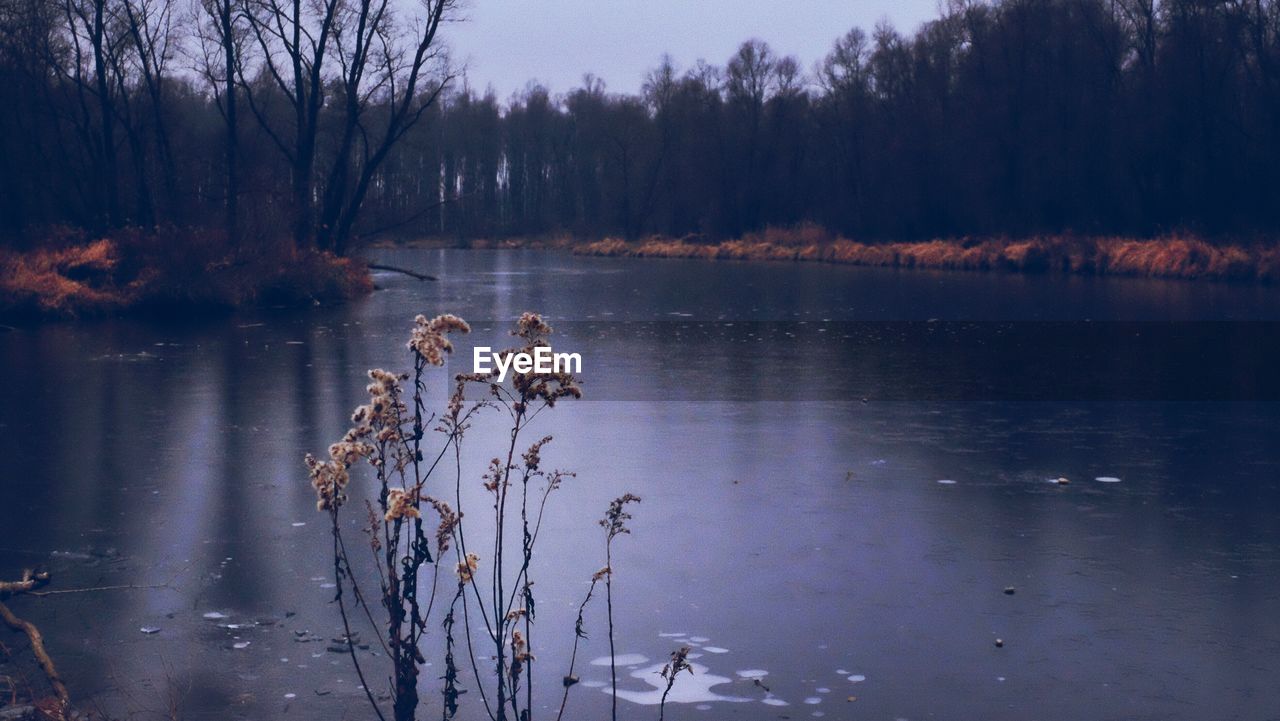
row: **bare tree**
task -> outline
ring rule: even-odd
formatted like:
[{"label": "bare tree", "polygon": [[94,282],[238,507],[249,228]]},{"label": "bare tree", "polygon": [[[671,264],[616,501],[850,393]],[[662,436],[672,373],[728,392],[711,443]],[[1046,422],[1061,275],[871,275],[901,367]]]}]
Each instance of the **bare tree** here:
[{"label": "bare tree", "polygon": [[224,122],[225,134],[223,145],[224,153],[224,231],[228,242],[235,246],[240,245],[239,212],[239,139],[237,89],[237,70],[240,65],[245,33],[236,0],[201,0],[200,7],[207,21],[197,26],[200,54],[198,70],[212,91],[215,103]]},{"label": "bare tree", "polygon": [[[167,72],[171,61],[176,54],[179,37],[175,28],[177,0],[119,0],[118,13],[122,18],[132,52],[130,60],[136,67],[136,72],[147,99],[160,167],[168,214],[170,220],[180,220],[180,207],[177,197],[176,172],[167,123],[165,90],[168,82]],[[122,86],[127,76],[123,71],[125,64],[123,56],[117,62]],[[123,94],[128,97],[127,87]]]},{"label": "bare tree", "polygon": [[[377,170],[390,150],[435,101],[452,76],[447,70],[433,83],[428,80],[433,64],[445,57],[435,42],[441,23],[455,6],[457,0],[421,0],[417,11],[400,20],[387,0],[321,0],[305,4],[300,0],[246,0],[245,16],[260,57],[259,69],[292,110],[292,141],[284,140],[289,131],[268,113],[258,95],[261,91],[248,78],[244,62],[238,67],[238,77],[253,115],[291,164],[294,206],[294,242],[300,247],[314,243],[320,248],[344,252],[353,224]],[[316,187],[316,151],[321,111],[325,106],[327,85],[333,85],[343,109],[339,144],[322,189]],[[324,192],[319,228],[314,214],[317,191]],[[367,111],[376,103],[382,114],[379,123]],[[358,162],[352,159],[358,147]]]},{"label": "bare tree", "polygon": [[354,6],[345,7],[335,26],[336,57],[341,69],[339,78],[343,111],[341,137],[326,182],[317,237],[319,246],[341,254],[346,251],[358,213],[379,170],[393,147],[415,126],[456,76],[436,40],[440,25],[457,0],[422,0],[420,14],[399,22],[386,0],[354,0]]}]

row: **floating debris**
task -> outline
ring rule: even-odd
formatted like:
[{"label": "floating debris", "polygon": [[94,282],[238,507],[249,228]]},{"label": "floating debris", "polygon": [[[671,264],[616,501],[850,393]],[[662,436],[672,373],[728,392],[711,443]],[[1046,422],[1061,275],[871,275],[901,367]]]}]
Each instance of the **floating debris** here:
[{"label": "floating debris", "polygon": [[1006,586],[1002,592],[1006,595],[1014,595],[1016,592],[1016,588],[1013,586]]},{"label": "floating debris", "polygon": [[1004,646],[1004,642],[1002,638],[999,638],[995,639],[994,645],[998,648],[1002,648]]},{"label": "floating debris", "polygon": [[1054,482],[1059,485],[1066,485],[1070,483],[1069,479],[1065,477],[1058,477]]},{"label": "floating debris", "polygon": [[158,627],[149,627],[145,626],[140,629],[141,633],[149,635],[157,634],[162,630]]}]

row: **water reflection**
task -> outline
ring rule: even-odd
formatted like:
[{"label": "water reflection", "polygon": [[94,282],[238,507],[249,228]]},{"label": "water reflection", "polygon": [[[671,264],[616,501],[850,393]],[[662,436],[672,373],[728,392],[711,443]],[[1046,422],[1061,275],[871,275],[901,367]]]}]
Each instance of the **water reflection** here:
[{"label": "water reflection", "polygon": [[[556,691],[581,594],[600,562],[593,519],[623,489],[645,496],[632,536],[616,547],[620,648],[643,657],[623,676],[622,699],[652,702],[655,663],[683,643],[695,644],[700,674],[675,686],[687,714],[705,705],[747,720],[808,713],[913,719],[957,713],[994,719],[1153,715],[1163,718],[1264,717],[1280,700],[1271,688],[1280,648],[1280,602],[1273,581],[1280,558],[1280,420],[1273,403],[959,400],[892,392],[920,373],[880,342],[852,354],[815,336],[810,357],[738,333],[698,333],[697,321],[820,320],[1075,318],[1277,318],[1276,301],[1258,289],[1198,284],[864,272],[860,269],[591,259],[510,253],[432,253],[413,256],[446,279],[429,285],[387,276],[371,300],[343,308],[209,322],[178,328],[131,321],[51,327],[0,336],[0,455],[0,573],[37,563],[50,565],[61,588],[125,582],[166,588],[21,601],[21,612],[41,624],[79,695],[98,694],[117,713],[163,709],[170,692],[193,719],[359,716],[361,695],[345,658],[326,649],[338,630],[325,547],[328,540],[299,461],[340,435],[362,394],[365,368],[404,366],[403,337],[414,312],[448,310],[479,320],[502,319],[536,306],[559,318],[665,320],[639,334],[566,323],[563,338],[586,356],[590,401],[567,406],[546,419],[554,464],[580,473],[549,509],[539,572],[539,682]],[[595,719],[608,707],[607,667],[590,667],[570,709]],[[590,609],[585,659],[604,655],[602,608]],[[480,428],[467,449],[470,467],[482,465],[499,430]],[[422,679],[427,708],[438,709],[434,674]],[[752,391],[789,386],[799,391],[754,401]],[[477,473],[465,503],[484,508]],[[500,337],[505,329],[492,322],[473,341]],[[851,384],[826,398],[833,372]],[[648,708],[625,706],[629,718],[649,718]]]}]

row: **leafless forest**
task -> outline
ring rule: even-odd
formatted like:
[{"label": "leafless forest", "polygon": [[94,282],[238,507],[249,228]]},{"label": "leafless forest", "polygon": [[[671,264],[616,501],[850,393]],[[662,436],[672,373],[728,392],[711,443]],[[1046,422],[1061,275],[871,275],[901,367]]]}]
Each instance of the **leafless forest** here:
[{"label": "leafless forest", "polygon": [[1280,4],[1272,0],[1007,0],[949,3],[944,15],[908,36],[888,26],[851,30],[812,68],[750,40],[723,63],[680,67],[658,58],[639,95],[617,94],[589,75],[577,89],[530,88],[505,100],[472,87],[446,50],[454,0],[429,0],[400,10],[384,0],[200,0],[7,0],[0,11],[0,235],[10,247],[31,248],[68,231],[103,236],[126,227],[176,243],[194,231],[240,245],[281,243],[344,252],[355,243],[386,236],[466,238],[566,233],[585,238],[700,235],[721,238],[808,221],[860,240],[1069,232],[1144,236],[1184,229],[1209,236],[1267,234],[1280,222]]}]

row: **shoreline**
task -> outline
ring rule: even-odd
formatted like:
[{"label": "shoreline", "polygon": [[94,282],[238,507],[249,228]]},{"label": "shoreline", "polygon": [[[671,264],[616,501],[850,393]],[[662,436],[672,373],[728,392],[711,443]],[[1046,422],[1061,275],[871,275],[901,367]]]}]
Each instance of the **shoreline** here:
[{"label": "shoreline", "polygon": [[[973,238],[868,244],[833,236],[814,225],[787,229],[769,229],[737,239],[710,242],[698,237],[673,238],[658,236],[630,242],[615,237],[586,242],[564,235],[458,240],[427,237],[369,244],[367,250],[405,249],[516,250],[561,251],[577,256],[820,263],[897,269],[1125,277],[1270,285],[1280,281],[1280,248],[1257,242],[1211,242],[1191,235],[1172,235],[1148,239],[1111,236],[1040,236],[1028,238]],[[137,253],[126,243],[101,240],[86,244],[0,255],[0,332],[30,323],[107,317],[186,314],[211,315],[279,305],[293,306],[354,299],[375,290],[366,260],[360,256],[341,257],[315,252],[277,253],[239,259],[213,252],[198,261],[170,265],[165,257]]]},{"label": "shoreline", "polygon": [[1060,274],[1268,284],[1280,281],[1280,248],[1251,244],[1213,244],[1199,238],[1178,236],[1155,238],[1045,236],[1021,239],[967,239],[867,244],[840,238],[797,243],[785,236],[780,240],[770,239],[768,233],[712,243],[660,237],[631,242],[610,238],[571,247],[575,255],[610,257],[809,262],[911,270],[1008,272],[1030,274]]},{"label": "shoreline", "polygon": [[1021,238],[1003,237],[937,239],[925,241],[862,243],[832,235],[812,225],[791,229],[769,229],[734,239],[709,242],[695,235],[682,238],[656,236],[630,241],[612,237],[587,242],[564,235],[456,240],[429,237],[402,241],[384,241],[368,247],[380,249],[553,250],[581,256],[774,262],[807,262],[914,270],[1057,274],[1268,284],[1280,282],[1280,247],[1259,242],[1213,241],[1185,233],[1154,237],[1047,235]]},{"label": "shoreline", "polygon": [[266,249],[250,254],[215,246],[184,254],[148,246],[128,237],[42,248],[24,252],[0,251],[0,331],[21,324],[127,316],[213,315],[275,305],[296,306],[351,299],[373,291],[372,277],[362,260],[314,251]]}]

